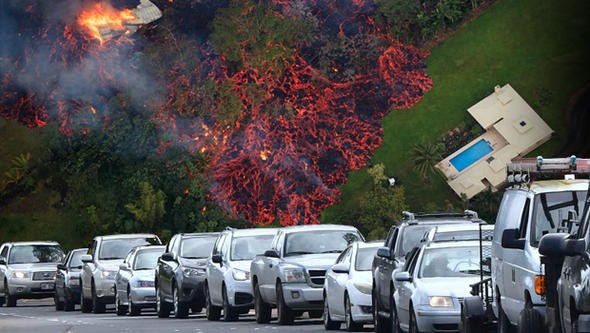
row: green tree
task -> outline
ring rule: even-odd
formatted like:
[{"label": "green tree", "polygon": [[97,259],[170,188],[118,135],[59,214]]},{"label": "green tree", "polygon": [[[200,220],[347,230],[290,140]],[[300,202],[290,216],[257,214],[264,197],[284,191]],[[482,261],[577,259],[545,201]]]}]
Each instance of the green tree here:
[{"label": "green tree", "polygon": [[129,212],[131,212],[138,221],[141,222],[141,229],[153,232],[156,231],[154,227],[159,225],[166,212],[165,209],[165,202],[166,196],[164,192],[160,190],[156,191],[155,190],[152,185],[147,182],[142,182],[140,185],[140,198],[134,203],[129,203],[125,206]]},{"label": "green tree", "polygon": [[411,150],[411,157],[413,161],[417,171],[424,177],[428,177],[432,173],[436,172],[435,166],[441,159],[441,153],[438,145],[430,143],[421,142],[414,145]]},{"label": "green tree", "polygon": [[420,36],[418,14],[420,11],[420,1],[416,0],[376,0],[377,7],[377,14],[376,16],[380,24],[386,24],[397,39],[403,42],[416,42]]}]

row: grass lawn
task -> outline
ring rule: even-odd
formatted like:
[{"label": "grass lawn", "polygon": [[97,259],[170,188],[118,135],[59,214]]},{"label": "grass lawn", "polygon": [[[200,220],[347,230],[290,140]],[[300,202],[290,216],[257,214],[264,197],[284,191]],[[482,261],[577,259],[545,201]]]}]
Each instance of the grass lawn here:
[{"label": "grass lawn", "polygon": [[[419,103],[409,110],[393,111],[383,120],[384,138],[382,146],[376,150],[370,163],[384,163],[388,175],[393,176],[405,186],[408,204],[413,211],[442,210],[460,206],[458,197],[439,175],[432,175],[429,184],[425,184],[421,176],[415,172],[409,149],[416,142],[436,142],[448,131],[468,121],[473,121],[466,109],[491,93],[495,85],[511,84],[515,89],[549,125],[556,132],[554,137],[530,155],[552,156],[565,141],[568,129],[566,113],[570,98],[590,82],[590,48],[587,42],[590,35],[590,2],[582,0],[499,0],[480,16],[466,25],[445,41],[431,50],[431,55],[427,58],[428,72],[434,80],[434,86]],[[341,187],[342,193],[341,203],[327,209],[322,213],[322,221],[327,223],[337,216],[344,216],[357,208],[360,195],[369,189],[371,181],[365,169],[350,173],[348,182]]]}]

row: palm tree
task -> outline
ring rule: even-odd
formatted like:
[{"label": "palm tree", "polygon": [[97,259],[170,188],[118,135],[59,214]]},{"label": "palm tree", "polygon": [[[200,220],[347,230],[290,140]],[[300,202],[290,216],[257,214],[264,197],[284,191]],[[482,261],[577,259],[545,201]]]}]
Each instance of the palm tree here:
[{"label": "palm tree", "polygon": [[436,144],[430,143],[421,142],[415,144],[412,148],[411,154],[415,166],[417,171],[423,175],[424,177],[428,177],[429,174],[435,172],[435,166],[441,159],[441,152]]}]

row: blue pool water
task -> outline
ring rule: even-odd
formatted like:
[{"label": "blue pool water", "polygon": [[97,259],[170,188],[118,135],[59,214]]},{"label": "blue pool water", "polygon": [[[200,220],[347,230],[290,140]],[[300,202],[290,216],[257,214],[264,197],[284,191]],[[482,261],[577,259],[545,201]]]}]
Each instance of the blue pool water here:
[{"label": "blue pool water", "polygon": [[450,160],[451,164],[460,172],[474,163],[486,155],[493,150],[489,142],[483,139],[480,140]]}]

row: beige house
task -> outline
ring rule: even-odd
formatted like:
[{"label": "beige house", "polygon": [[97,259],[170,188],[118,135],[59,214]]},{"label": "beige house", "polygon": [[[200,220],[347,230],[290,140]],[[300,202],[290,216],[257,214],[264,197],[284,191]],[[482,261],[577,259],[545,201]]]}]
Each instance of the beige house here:
[{"label": "beige house", "polygon": [[509,84],[502,87],[496,86],[493,93],[467,110],[484,129],[485,133],[440,162],[436,166],[444,175],[452,189],[459,195],[464,194],[469,199],[490,186],[495,189],[506,181],[506,166],[514,157],[522,157],[551,138],[553,131]]}]

